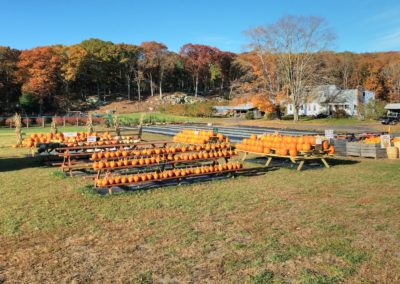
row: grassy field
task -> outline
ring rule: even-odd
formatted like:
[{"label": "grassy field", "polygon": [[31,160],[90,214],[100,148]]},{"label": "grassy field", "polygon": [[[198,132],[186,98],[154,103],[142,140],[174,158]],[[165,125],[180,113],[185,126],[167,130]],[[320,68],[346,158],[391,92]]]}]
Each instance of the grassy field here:
[{"label": "grassy field", "polygon": [[87,187],[90,182],[79,177],[63,178],[55,168],[43,166],[38,159],[23,157],[29,152],[25,149],[12,149],[7,146],[15,141],[10,131],[0,131],[0,192],[1,196],[0,217],[0,279],[9,282],[75,282],[191,283],[400,283],[400,174],[400,162],[384,160],[358,160],[332,161],[332,169],[317,167],[299,172],[287,167],[274,168],[258,175],[189,185],[171,186],[158,189],[107,196],[100,196]]}]

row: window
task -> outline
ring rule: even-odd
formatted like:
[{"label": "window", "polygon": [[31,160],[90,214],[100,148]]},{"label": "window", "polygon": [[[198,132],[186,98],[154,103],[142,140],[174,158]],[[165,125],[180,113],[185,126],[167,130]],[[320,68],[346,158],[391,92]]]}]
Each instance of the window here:
[{"label": "window", "polygon": [[316,104],[314,104],[313,109],[315,112],[316,110]]},{"label": "window", "polygon": [[303,105],[301,105],[300,110],[303,111]]},{"label": "window", "polygon": [[349,105],[344,105],[344,109],[347,109],[345,110],[349,109]]},{"label": "window", "polygon": [[308,111],[311,111],[311,104],[309,104],[308,107]]},{"label": "window", "polygon": [[289,105],[289,111],[292,111],[292,105]]}]

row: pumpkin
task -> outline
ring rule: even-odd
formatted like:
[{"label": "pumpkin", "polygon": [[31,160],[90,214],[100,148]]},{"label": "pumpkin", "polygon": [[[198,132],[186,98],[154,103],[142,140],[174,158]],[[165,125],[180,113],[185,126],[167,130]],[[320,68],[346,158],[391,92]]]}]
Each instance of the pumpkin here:
[{"label": "pumpkin", "polygon": [[115,168],[116,166],[116,165],[115,161],[111,161],[109,164],[110,168]]},{"label": "pumpkin", "polygon": [[[97,158],[97,154],[95,153],[93,153],[91,157],[92,160],[96,160]],[[32,146],[27,146],[30,147]]]},{"label": "pumpkin", "polygon": [[308,143],[304,143],[302,146],[302,151],[307,152],[311,150],[311,145]]},{"label": "pumpkin", "polygon": [[101,169],[103,169],[105,167],[105,163],[103,162],[99,162],[98,164],[98,168]]},{"label": "pumpkin", "polygon": [[147,173],[146,176],[147,180],[149,180],[149,181],[153,179],[153,175],[151,173]]},{"label": "pumpkin", "polygon": [[155,157],[150,157],[150,163],[153,164],[157,161],[156,160]]},{"label": "pumpkin", "polygon": [[99,165],[99,163],[98,162],[94,162],[92,165],[93,169],[98,169]]},{"label": "pumpkin", "polygon": [[134,181],[134,177],[132,176],[128,176],[127,180],[128,180],[129,183],[132,183]]},{"label": "pumpkin", "polygon": [[251,134],[250,139],[251,140],[255,141],[256,139],[257,141],[257,135],[255,134]]},{"label": "pumpkin", "polygon": [[297,155],[297,149],[295,148],[290,148],[289,153],[290,157],[296,157]]},{"label": "pumpkin", "polygon": [[117,163],[118,167],[122,167],[123,165],[123,161],[122,160],[118,160]]},{"label": "pumpkin", "polygon": [[125,159],[128,155],[128,152],[124,151],[123,150],[122,155]]},{"label": "pumpkin", "polygon": [[105,178],[101,180],[101,185],[103,186],[107,186],[108,184],[108,179]]},{"label": "pumpkin", "polygon": [[116,153],[114,152],[110,152],[110,155],[109,153],[110,158],[112,158],[116,157]]},{"label": "pumpkin", "polygon": [[162,174],[162,178],[166,179],[167,178],[169,177],[167,172],[163,172]]},{"label": "pumpkin", "polygon": [[99,159],[102,159],[104,157],[104,153],[103,152],[99,152],[97,155],[98,160]]},{"label": "pumpkin", "polygon": [[121,181],[121,177],[117,176],[115,177],[114,178],[114,182],[115,184],[119,184]]},{"label": "pumpkin", "polygon": [[104,155],[104,156],[107,160],[110,156],[110,153],[109,152],[105,152]]},{"label": "pumpkin", "polygon": [[129,161],[125,159],[123,162],[124,167],[125,166],[128,166],[129,165]]},{"label": "pumpkin", "polygon": [[325,139],[322,143],[322,149],[324,150],[328,150],[329,146],[329,142],[326,140]]},{"label": "pumpkin", "polygon": [[266,154],[270,154],[271,150],[270,148],[264,147],[264,149],[263,153]]},{"label": "pumpkin", "polygon": [[156,172],[155,172],[151,175],[153,175],[153,180],[158,180],[159,178],[159,174]]},{"label": "pumpkin", "polygon": [[147,180],[147,175],[146,174],[142,174],[140,177],[141,181],[143,181],[143,182]]},{"label": "pumpkin", "polygon": [[138,182],[140,180],[140,176],[138,175],[134,175],[133,177],[133,181],[136,182]]},{"label": "pumpkin", "polygon": [[134,166],[136,166],[138,164],[138,160],[134,159],[131,161],[131,165]]},{"label": "pumpkin", "polygon": [[121,179],[121,183],[125,184],[126,182],[127,184],[128,180],[126,177],[122,177]]},{"label": "pumpkin", "polygon": [[335,152],[335,148],[332,144],[328,149],[328,153],[330,154],[334,154]]},{"label": "pumpkin", "polygon": [[197,175],[201,174],[201,172],[200,168],[196,168],[195,171],[196,176]]}]

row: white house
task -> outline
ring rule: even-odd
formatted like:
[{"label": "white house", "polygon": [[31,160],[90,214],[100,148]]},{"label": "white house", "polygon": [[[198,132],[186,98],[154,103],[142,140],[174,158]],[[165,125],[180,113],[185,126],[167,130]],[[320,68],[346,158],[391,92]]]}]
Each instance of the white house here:
[{"label": "white house", "polygon": [[[304,102],[300,107],[299,111],[299,115],[314,116],[321,114],[331,115],[333,111],[344,110],[349,116],[354,116],[358,115],[358,107],[360,103],[364,105],[368,101],[376,99],[374,92],[360,89],[350,89],[342,90],[333,85],[323,85],[314,88],[307,97]],[[287,103],[286,106],[286,115],[294,115],[294,108],[293,104]]]}]

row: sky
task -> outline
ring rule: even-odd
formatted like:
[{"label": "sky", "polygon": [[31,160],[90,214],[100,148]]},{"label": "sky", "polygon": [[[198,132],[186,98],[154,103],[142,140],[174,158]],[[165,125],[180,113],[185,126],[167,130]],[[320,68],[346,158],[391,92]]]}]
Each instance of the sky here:
[{"label": "sky", "polygon": [[142,1],[130,0],[63,0],[0,0],[0,45],[9,46],[19,49],[27,49],[38,46],[58,44],[69,45],[77,43],[89,38],[98,38],[116,43],[140,44],[141,42],[154,40],[166,44],[170,50],[178,52],[181,46],[187,43],[195,43],[215,46],[222,50],[237,52],[245,51],[248,40],[243,32],[256,26],[270,24],[287,15],[323,16],[338,37],[332,49],[339,51],[368,52],[400,50],[400,0],[394,0],[242,0],[148,0]]}]

